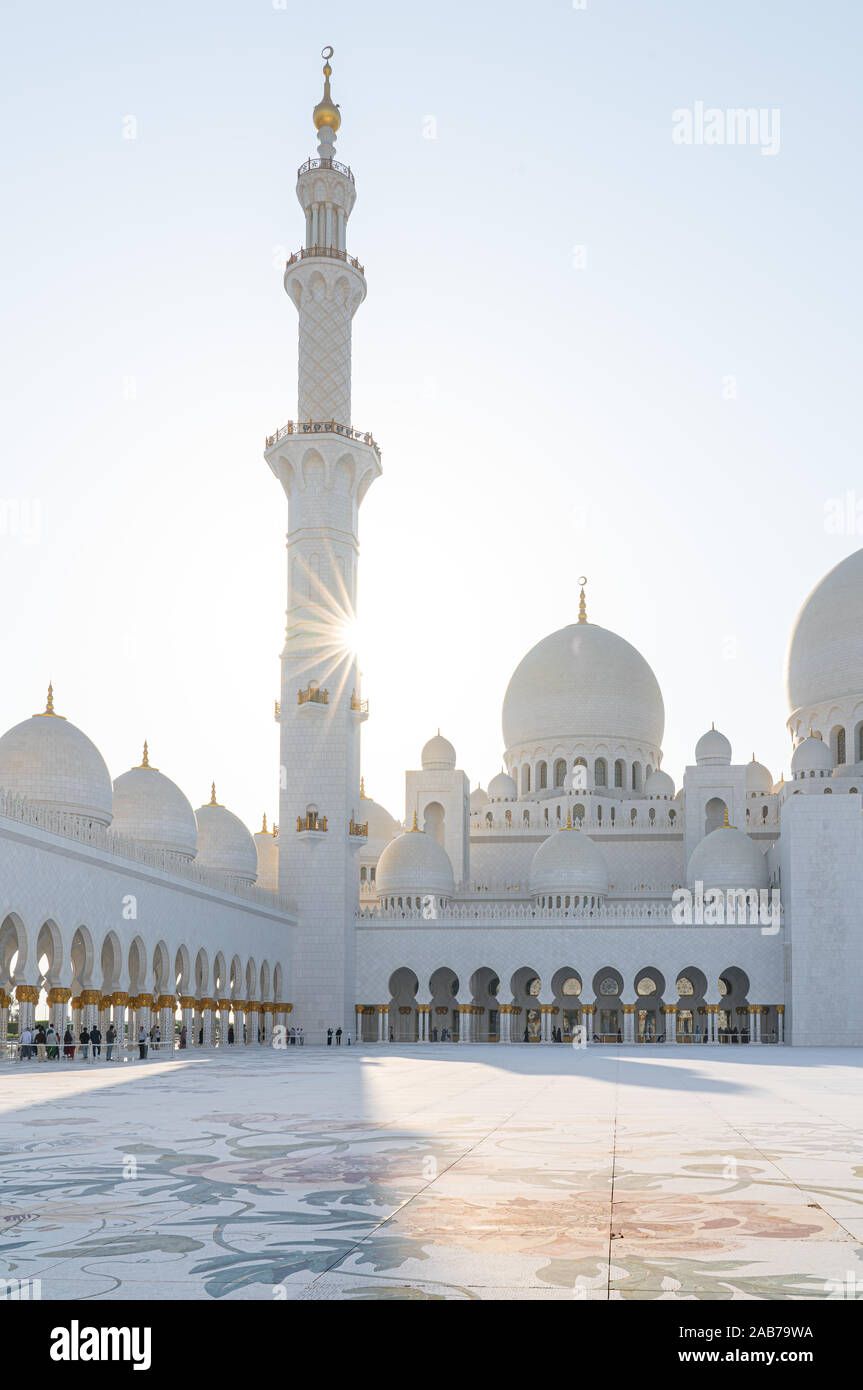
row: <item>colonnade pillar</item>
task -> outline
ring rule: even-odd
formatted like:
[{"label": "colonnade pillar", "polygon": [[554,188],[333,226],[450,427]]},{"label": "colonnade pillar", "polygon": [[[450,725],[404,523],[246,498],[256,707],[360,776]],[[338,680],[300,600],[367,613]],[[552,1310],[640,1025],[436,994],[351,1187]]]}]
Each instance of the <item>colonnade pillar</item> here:
[{"label": "colonnade pillar", "polygon": [[380,1044],[388,1041],[389,1009],[389,1005],[377,1005],[377,1011],[378,1033],[377,1040]]},{"label": "colonnade pillar", "polygon": [[116,991],[111,995],[112,1011],[112,1019],[116,1034],[115,1048],[118,1059],[122,1059],[126,1036],[126,1007],[129,1003],[129,994],[124,991]]},{"label": "colonnade pillar", "polygon": [[216,1002],[214,998],[205,995],[200,1001],[200,1009],[201,1027],[203,1035],[202,1040],[202,1047],[209,1049],[214,1046],[214,1016],[216,1008]]},{"label": "colonnade pillar", "polygon": [[665,1015],[665,1037],[666,1043],[677,1044],[677,1005],[663,1005],[663,1011]]},{"label": "colonnade pillar", "polygon": [[581,1009],[582,1019],[582,1024],[584,1031],[584,1041],[585,1045],[592,1045],[593,1040],[594,1022],[596,1011],[596,1003],[584,1004]]},{"label": "colonnade pillar", "polygon": [[9,1010],[12,1001],[9,993],[5,989],[0,989],[0,1058],[5,1057],[5,1046],[8,1032]]},{"label": "colonnade pillar", "polygon": [[551,1044],[551,1015],[552,1006],[549,1004],[540,1004],[540,1040],[541,1044]]},{"label": "colonnade pillar", "polygon": [[418,1041],[425,1043],[430,1042],[430,1003],[418,1004]]},{"label": "colonnade pillar", "polygon": [[101,1001],[101,992],[97,990],[83,990],[80,996],[81,1000],[84,1025],[89,1032],[97,1023],[99,1006]]},{"label": "colonnade pillar", "polygon": [[784,1041],[784,1014],[785,1010],[784,1005],[777,1005],[777,1042],[781,1045]]},{"label": "colonnade pillar", "polygon": [[[73,995],[70,1000],[69,1004],[71,1015],[71,1027],[75,1043],[77,1044],[82,1025],[82,1006],[80,996]],[[19,1023],[19,1032],[20,1030],[20,1021]]]},{"label": "colonnade pillar", "polygon": [[[71,996],[72,992],[70,988],[54,987],[48,991],[47,1000],[50,1010],[50,1020],[56,1031],[61,1041],[65,1030],[66,1020],[66,1005]],[[0,1026],[0,1040],[5,1040],[4,1030]]]},{"label": "colonnade pillar", "polygon": [[217,1002],[219,1017],[219,1046],[225,1046],[228,1044],[228,1032],[230,1025],[230,1000],[224,997],[218,999]]},{"label": "colonnade pillar", "polygon": [[184,995],[179,997],[179,1003],[181,1011],[181,1031],[184,1027],[186,1031],[186,1047],[191,1048],[194,1044],[193,1034],[194,1026],[194,1010],[196,1002],[194,996]]},{"label": "colonnade pillar", "polygon": [[272,1001],[262,1002],[263,1020],[263,1041],[265,1046],[271,1046],[273,1037],[273,1029],[275,1006]]},{"label": "colonnade pillar", "polygon": [[468,1043],[472,1041],[472,1028],[471,1024],[472,1012],[472,1006],[468,1004],[460,1004],[458,1007],[460,1017],[459,1022],[459,1043]]},{"label": "colonnade pillar", "polygon": [[176,1000],[173,995],[163,994],[156,999],[156,1007],[158,1011],[158,1022],[162,1051],[169,1055],[173,1050],[174,1040],[174,1024],[176,1005]]},{"label": "colonnade pillar", "polygon": [[259,1045],[259,1035],[261,1003],[257,1000],[251,1000],[247,1002],[246,1019],[246,1040],[248,1045]]},{"label": "colonnade pillar", "polygon": [[15,996],[18,1003],[18,1016],[19,1022],[18,1027],[19,1039],[25,1028],[33,1029],[35,1018],[35,1008],[38,1003],[40,991],[38,986],[22,984],[15,987]]},{"label": "colonnade pillar", "polygon": [[511,1043],[511,1005],[505,1004],[501,1004],[498,1009],[499,1025],[499,1043]]},{"label": "colonnade pillar", "polygon": [[623,1015],[623,1022],[622,1039],[624,1043],[634,1043],[635,1039],[635,1014],[636,1006],[633,1004],[621,1004],[621,1008]]}]

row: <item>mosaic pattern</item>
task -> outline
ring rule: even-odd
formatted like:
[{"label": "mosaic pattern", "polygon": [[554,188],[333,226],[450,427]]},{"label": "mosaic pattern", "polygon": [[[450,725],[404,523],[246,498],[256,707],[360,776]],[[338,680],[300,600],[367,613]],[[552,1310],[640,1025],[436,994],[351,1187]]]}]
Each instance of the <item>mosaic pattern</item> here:
[{"label": "mosaic pattern", "polygon": [[863,1123],[859,1101],[862,1060],[854,1052],[741,1049],[733,1055],[696,1048],[649,1056],[642,1050],[439,1045],[422,1048],[313,1049],[199,1054],[181,1060],[117,1066],[0,1065],[0,1277],[40,1279],[42,1298],[392,1299],[551,1298],[602,1299],[809,1299],[863,1294]]}]

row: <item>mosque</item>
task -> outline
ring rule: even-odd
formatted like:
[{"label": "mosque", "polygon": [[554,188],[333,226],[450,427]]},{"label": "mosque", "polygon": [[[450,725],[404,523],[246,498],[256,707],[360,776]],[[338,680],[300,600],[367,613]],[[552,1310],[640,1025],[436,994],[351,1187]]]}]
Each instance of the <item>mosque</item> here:
[{"label": "mosque", "polygon": [[55,707],[51,687],[45,708],[0,736],[0,1039],[13,1012],[21,1025],[50,1014],[56,1026],[113,1020],[129,1039],[157,1018],[164,1038],[181,1018],[196,1045],[266,1045],[277,1025],[301,1025],[312,1043],[336,1025],[365,1043],[711,1043],[863,1045],[858,989],[863,975],[863,549],[839,562],[805,600],[791,634],[787,663],[791,774],[778,780],[756,759],[736,761],[728,739],[712,726],[699,738],[679,789],[663,767],[664,700],[653,671],[632,644],[589,618],[584,584],[575,621],[537,643],[518,663],[503,698],[503,769],[472,791],[452,744],[437,731],[407,774],[404,823],[366,796],[360,768],[360,730],[371,712],[342,633],[356,606],[359,506],[382,469],[377,440],[351,423],[351,323],[367,292],[363,265],[347,250],[347,227],[357,194],[353,172],[334,157],[341,114],[331,95],[331,50],[324,50],[324,94],[313,111],[318,153],[298,170],[297,194],[305,219],[304,245],[287,260],[283,285],[299,316],[298,416],[265,439],[265,460],[288,496],[286,635],[281,658],[279,826],[254,834],[212,794],[197,810],[143,749],[141,763],[113,780],[95,744]]}]

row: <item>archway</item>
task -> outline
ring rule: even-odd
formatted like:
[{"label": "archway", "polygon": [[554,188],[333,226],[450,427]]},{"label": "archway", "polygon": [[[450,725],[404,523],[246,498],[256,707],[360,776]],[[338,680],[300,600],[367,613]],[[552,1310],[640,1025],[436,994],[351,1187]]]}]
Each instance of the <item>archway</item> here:
[{"label": "archway", "polygon": [[522,966],[511,976],[511,986],[514,1017],[511,1024],[513,1041],[530,1042],[541,1042],[541,1025],[540,996],[543,981],[534,967]]},{"label": "archway", "polygon": [[417,995],[419,986],[416,974],[409,967],[399,967],[391,976],[389,982],[389,1028],[393,1042],[415,1042],[418,1036],[417,1015]]},{"label": "archway", "polygon": [[581,974],[571,966],[564,966],[556,972],[552,981],[552,989],[554,1004],[558,1011],[553,1017],[552,1027],[560,1029],[562,1042],[571,1042],[584,1020],[582,1016],[581,1003],[583,984]]},{"label": "archway", "polygon": [[708,985],[707,978],[703,971],[693,966],[686,966],[679,973],[675,982],[675,989],[677,996],[677,1035],[679,1041],[693,1043],[706,1041],[708,1034],[706,1019],[706,996]]},{"label": "archway", "polygon": [[728,809],[726,801],[719,797],[712,797],[707,802],[705,808],[704,834],[706,835],[723,826],[728,816]]},{"label": "archway", "polygon": [[439,967],[432,975],[429,982],[429,989],[431,997],[430,1016],[432,1041],[457,1041],[459,1034],[459,1016],[456,1003],[459,987],[459,978],[450,967]]},{"label": "archway", "polygon": [[623,1034],[623,1020],[621,998],[624,983],[621,973],[613,967],[604,967],[594,974],[593,987],[595,999],[595,1011],[593,1015],[593,1040],[610,1043],[621,1041]]},{"label": "archway", "polygon": [[749,978],[745,971],[736,966],[730,966],[721,972],[718,983],[720,998],[718,1021],[719,1042],[732,1044],[749,1041],[749,1019],[748,1008]]},{"label": "archway", "polygon": [[471,1005],[479,1011],[472,1016],[471,1032],[472,1040],[476,1042],[485,1042],[499,1038],[499,1006],[498,995],[500,987],[499,975],[490,967],[484,966],[475,971],[471,977],[469,988]]},{"label": "archway", "polygon": [[433,837],[445,849],[445,812],[443,806],[438,801],[432,801],[426,805],[423,815],[423,828],[425,832]]},{"label": "archway", "polygon": [[635,1041],[641,1043],[653,1043],[660,1039],[664,1040],[665,1030],[665,1017],[663,1013],[663,998],[665,987],[665,978],[656,967],[643,967],[636,975],[634,981],[636,997],[635,1030]]}]

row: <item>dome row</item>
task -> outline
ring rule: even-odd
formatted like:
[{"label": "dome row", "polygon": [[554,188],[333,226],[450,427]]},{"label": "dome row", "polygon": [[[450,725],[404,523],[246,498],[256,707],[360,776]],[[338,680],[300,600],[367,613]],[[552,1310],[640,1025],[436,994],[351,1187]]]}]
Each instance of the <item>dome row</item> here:
[{"label": "dome row", "polygon": [[53,693],[50,687],[46,710],[13,727],[0,737],[0,789],[46,809],[86,818],[153,849],[170,852],[240,880],[254,883],[259,873],[257,844],[242,821],[215,800],[214,786],[210,803],[195,810],[179,787],[150,764],[145,743],[143,763],[118,777],[112,785],[109,771],[97,747],[81,730],[53,710]]}]

